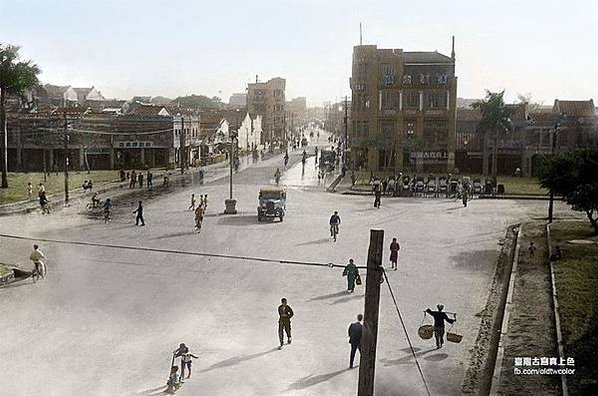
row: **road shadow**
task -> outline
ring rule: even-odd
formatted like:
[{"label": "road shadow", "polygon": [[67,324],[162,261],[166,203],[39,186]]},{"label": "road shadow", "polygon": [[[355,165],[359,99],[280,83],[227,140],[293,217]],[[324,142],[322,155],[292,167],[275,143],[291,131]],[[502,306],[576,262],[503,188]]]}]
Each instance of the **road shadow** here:
[{"label": "road shadow", "polygon": [[[394,359],[380,359],[380,361],[383,365],[387,367],[396,365],[405,364],[411,363],[413,359],[413,354],[412,356],[411,351],[408,347],[402,350],[408,352],[408,354],[400,358]],[[436,347],[431,349],[417,352],[415,354],[418,358],[427,354],[437,351]]]},{"label": "road shadow", "polygon": [[348,302],[352,300],[364,298],[364,295],[360,294],[356,294],[354,293],[346,297],[335,300],[331,305],[339,304]]},{"label": "road shadow", "polygon": [[294,390],[301,390],[327,381],[347,371],[352,370],[348,368],[325,374],[317,375],[316,376],[312,375],[307,376],[300,379],[295,382],[288,387],[287,391]]},{"label": "road shadow", "polygon": [[254,359],[260,357],[278,350],[278,348],[273,348],[266,351],[257,353],[239,356],[227,359],[214,364],[200,371],[201,373],[206,372],[214,370],[232,366]]},{"label": "road shadow", "polygon": [[441,353],[439,354],[438,354],[427,356],[424,359],[424,360],[429,361],[440,361],[445,360],[448,356],[449,355],[445,353]]},{"label": "road shadow", "polygon": [[223,215],[218,221],[219,225],[244,226],[253,225],[264,225],[272,223],[276,223],[281,222],[277,218],[272,220],[258,221],[257,214],[253,215],[246,214],[248,215],[233,215],[227,216]]},{"label": "road shadow", "polygon": [[319,239],[302,243],[295,245],[298,246],[302,246],[318,244],[328,243],[332,241],[331,238],[323,238]]},{"label": "road shadow", "polygon": [[167,386],[165,385],[158,387],[151,389],[150,389],[143,391],[137,393],[137,395],[157,395],[161,394],[166,393]]},{"label": "road shadow", "polygon": [[311,299],[306,300],[306,302],[310,302],[324,300],[339,297],[346,295],[346,292],[344,291],[340,291],[342,292],[338,292],[320,296],[311,298]]},{"label": "road shadow", "polygon": [[449,258],[455,263],[455,268],[471,271],[478,271],[486,269],[491,266],[494,267],[498,258],[498,253],[494,250],[481,250],[477,251],[457,253]]},{"label": "road shadow", "polygon": [[157,240],[164,239],[173,238],[191,235],[196,235],[198,231],[189,230],[185,230],[187,231],[181,231],[168,234],[164,234],[151,238],[151,240]]}]

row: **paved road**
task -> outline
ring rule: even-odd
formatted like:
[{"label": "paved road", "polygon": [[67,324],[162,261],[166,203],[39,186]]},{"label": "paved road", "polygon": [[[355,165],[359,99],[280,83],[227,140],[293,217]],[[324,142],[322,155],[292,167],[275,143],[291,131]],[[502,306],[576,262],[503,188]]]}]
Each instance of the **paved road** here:
[{"label": "paved road", "polygon": [[[199,355],[192,377],[180,391],[179,395],[350,395],[356,392],[358,369],[348,370],[347,326],[363,308],[363,286],[354,294],[347,296],[341,270],[85,246],[44,243],[50,273],[44,282],[0,289],[1,313],[0,334],[0,380],[3,394],[94,395],[160,394],[166,378],[171,351],[183,341]],[[479,322],[475,315],[483,308],[499,248],[498,243],[508,225],[537,214],[542,204],[527,202],[473,200],[466,210],[453,200],[400,199],[383,200],[381,210],[373,209],[371,197],[329,195],[318,183],[313,162],[308,162],[303,174],[298,151],[294,155],[295,166],[287,170],[282,181],[288,185],[288,213],[283,222],[257,223],[256,212],[258,186],[273,183],[274,168],[283,164],[279,156],[235,175],[239,215],[221,215],[229,187],[223,180],[174,192],[146,203],[146,227],[134,227],[133,202],[121,202],[114,221],[106,225],[78,215],[75,207],[48,217],[35,215],[0,218],[0,231],[58,239],[323,262],[345,263],[350,256],[365,266],[370,227],[385,229],[385,247],[395,235],[401,243],[399,270],[389,274],[433,395],[458,393]],[[423,395],[423,389],[387,289],[382,292],[376,391],[380,394]],[[449,344],[439,351],[416,336],[423,310],[441,301],[449,311],[459,312],[458,332],[466,335],[462,344]],[[293,344],[278,351],[276,306],[284,295],[295,311],[293,322]],[[201,235],[193,231],[193,213],[186,211],[191,192],[210,195],[208,214]],[[27,265],[30,242],[0,238],[0,259]],[[338,210],[342,219],[338,243],[330,241],[327,222],[332,211]]]}]

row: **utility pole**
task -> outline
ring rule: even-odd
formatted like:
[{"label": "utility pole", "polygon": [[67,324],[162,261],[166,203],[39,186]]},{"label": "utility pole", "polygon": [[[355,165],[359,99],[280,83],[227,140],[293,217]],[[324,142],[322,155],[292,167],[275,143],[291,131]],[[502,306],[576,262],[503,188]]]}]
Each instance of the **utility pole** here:
[{"label": "utility pole", "polygon": [[347,96],[345,96],[344,105],[344,158],[344,165],[346,169],[347,167],[347,161],[348,139],[348,101]]},{"label": "utility pole", "polygon": [[68,153],[69,147],[68,122],[66,110],[63,112],[64,120],[64,135],[63,139],[64,149],[64,177],[65,199],[65,205],[68,205],[69,199],[69,192],[68,169],[69,162]]},{"label": "utility pole", "polygon": [[185,133],[184,118],[185,117],[181,116],[181,128],[179,137],[180,137],[179,161],[179,164],[181,168],[181,174],[185,173],[184,172],[185,166]]},{"label": "utility pole", "polygon": [[382,277],[382,265],[384,230],[370,230],[370,241],[368,253],[366,283],[364,318],[364,329],[361,342],[358,391],[358,396],[372,396],[374,392],[375,366],[376,356],[378,326],[380,293],[380,288]]},{"label": "utility pole", "polygon": [[[560,123],[557,121],[555,124],[552,138],[551,147],[551,155],[553,158],[555,153],[556,147],[556,143],[557,137],[560,127]],[[550,189],[549,197],[548,216],[548,223],[552,223],[553,219],[554,192],[554,190]]]}]

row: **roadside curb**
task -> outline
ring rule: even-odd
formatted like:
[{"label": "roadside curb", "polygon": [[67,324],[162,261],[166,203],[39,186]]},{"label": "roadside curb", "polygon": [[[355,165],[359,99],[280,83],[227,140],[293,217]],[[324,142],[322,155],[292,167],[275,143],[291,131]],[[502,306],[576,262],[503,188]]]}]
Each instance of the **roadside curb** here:
[{"label": "roadside curb", "polygon": [[339,185],[343,178],[342,174],[339,174],[331,184],[326,188],[327,192],[331,192],[334,193],[338,185],[338,183]]},{"label": "roadside curb", "polygon": [[[474,199],[502,200],[533,200],[548,201],[550,197],[546,197],[542,195],[512,195],[490,196],[485,196],[481,195],[483,196],[478,196]],[[373,195],[373,191],[356,190],[346,189],[338,192],[343,195],[359,195],[368,196]],[[399,198],[403,199],[408,198],[419,198],[442,199],[446,197],[427,197],[401,196],[383,195],[383,197],[390,198]]]},{"label": "roadside curb", "polygon": [[[554,263],[550,259],[552,252],[550,222],[546,226],[546,230],[549,262],[552,291],[553,311],[554,311],[555,325],[559,358],[565,358],[564,349],[564,345],[561,328],[560,319],[558,308],[559,308],[557,291],[555,282],[554,267]],[[563,396],[568,396],[568,388],[566,376],[565,374],[561,374],[561,387]]]},{"label": "roadside curb", "polygon": [[513,294],[520,248],[521,242],[520,236],[523,235],[523,224],[520,224],[517,230],[516,239],[517,237],[516,243],[509,280],[508,288],[503,317],[501,325],[497,353],[492,378],[492,382],[489,394],[492,395],[498,395],[498,389],[500,385],[503,357],[504,359],[505,341],[504,337],[508,330],[508,324],[511,311]]}]

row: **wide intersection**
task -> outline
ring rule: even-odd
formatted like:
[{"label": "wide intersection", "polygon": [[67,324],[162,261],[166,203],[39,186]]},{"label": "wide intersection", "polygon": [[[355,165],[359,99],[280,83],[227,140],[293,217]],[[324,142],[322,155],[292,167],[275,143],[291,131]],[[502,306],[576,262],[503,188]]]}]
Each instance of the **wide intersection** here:
[{"label": "wide intersection", "polygon": [[[164,387],[172,350],[183,341],[198,355],[192,378],[180,389],[180,394],[265,395],[292,394],[348,395],[356,393],[358,369],[348,370],[347,327],[363,309],[363,285],[353,294],[345,294],[346,283],[339,269],[297,266],[240,259],[226,259],[99,246],[85,246],[49,242],[40,244],[48,257],[49,276],[41,283],[6,287],[0,291],[3,304],[0,349],[0,372],[10,373],[10,381],[3,383],[6,394],[79,394],[158,394]],[[108,224],[83,217],[78,205],[46,216],[34,215],[0,218],[0,232],[42,238],[141,247],[342,264],[353,257],[358,265],[365,265],[370,228],[385,229],[385,265],[392,236],[401,242],[399,270],[388,274],[425,376],[433,394],[458,394],[480,321],[476,314],[483,309],[506,227],[539,214],[545,204],[497,200],[474,200],[464,209],[458,201],[443,199],[384,199],[380,209],[374,209],[371,196],[345,196],[329,193],[318,182],[312,156],[303,170],[299,160],[300,151],[293,152],[293,165],[285,170],[280,155],[235,174],[234,194],[239,214],[232,216],[222,215],[229,182],[225,178],[200,186],[191,186],[146,202],[146,227],[134,227],[134,199],[117,202],[113,221]],[[382,288],[376,388],[380,394],[423,394],[424,390],[386,285]],[[448,311],[459,312],[456,331],[466,336],[461,344],[447,344],[441,351],[416,336],[425,309],[442,302]],[[257,222],[256,210],[259,186],[272,184],[276,166],[285,172],[282,181],[288,188],[287,215],[283,222]],[[277,306],[284,295],[294,310],[292,344],[277,351]],[[3,257],[26,268],[31,241],[1,238]],[[194,232],[192,212],[187,210],[191,193],[209,195],[208,213],[201,234]],[[328,232],[328,217],[337,209],[342,220],[338,242],[332,242]]]}]

